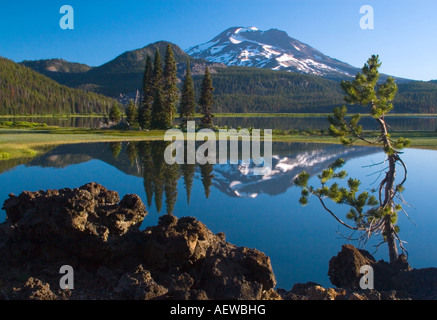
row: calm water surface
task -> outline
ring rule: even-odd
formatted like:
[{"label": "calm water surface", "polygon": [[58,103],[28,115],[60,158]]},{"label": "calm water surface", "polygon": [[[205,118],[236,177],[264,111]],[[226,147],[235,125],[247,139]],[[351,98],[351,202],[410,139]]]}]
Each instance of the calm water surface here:
[{"label": "calm water surface", "polygon": [[[383,167],[362,168],[370,164],[381,162],[385,157],[378,149],[317,144],[274,143],[273,148],[274,157],[272,174],[262,177],[253,175],[251,166],[227,165],[180,165],[169,166],[163,162],[163,153],[166,145],[161,142],[141,142],[137,143],[103,143],[60,146],[41,156],[26,163],[0,162],[0,203],[4,201],[10,193],[18,194],[24,190],[32,191],[63,188],[76,188],[90,182],[97,182],[112,190],[118,191],[121,197],[130,193],[138,194],[147,206],[149,213],[144,222],[143,227],[156,224],[161,215],[171,211],[177,216],[195,216],[215,233],[226,232],[228,242],[258,249],[270,256],[279,287],[289,289],[294,283],[313,281],[326,286],[330,284],[327,275],[329,259],[338,253],[342,244],[349,243],[339,234],[350,235],[348,231],[340,227],[332,217],[325,213],[314,197],[306,208],[299,205],[300,190],[293,185],[293,179],[304,169],[314,176],[340,156],[348,161],[346,167],[352,177],[360,178],[363,182],[363,190],[375,188],[375,172]],[[416,268],[437,266],[437,151],[406,150],[403,158],[409,167],[409,175],[404,196],[412,206],[407,211],[413,223],[404,215],[400,215],[401,236],[409,252],[410,262]],[[377,259],[387,258],[386,248],[382,246],[376,254]],[[363,247],[372,253],[379,239],[375,239]],[[343,214],[348,210],[330,203],[330,208]],[[4,221],[5,213],[0,211],[0,220]]]}]

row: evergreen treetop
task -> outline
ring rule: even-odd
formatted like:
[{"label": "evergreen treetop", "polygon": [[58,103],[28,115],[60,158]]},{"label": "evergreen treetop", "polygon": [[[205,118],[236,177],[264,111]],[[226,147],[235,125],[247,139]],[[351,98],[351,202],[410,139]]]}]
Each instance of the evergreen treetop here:
[{"label": "evergreen treetop", "polygon": [[138,109],[136,105],[133,100],[130,100],[129,104],[126,110],[126,119],[130,126],[134,126],[137,124],[138,114]]},{"label": "evergreen treetop", "polygon": [[115,103],[111,108],[109,115],[109,118],[111,122],[115,122],[116,123],[120,122],[121,118],[121,112],[119,103]]},{"label": "evergreen treetop", "polygon": [[157,49],[155,54],[153,72],[152,80],[153,84],[152,89],[152,96],[155,97],[156,95],[156,91],[162,89],[163,81],[162,83],[163,71],[161,57],[159,49]]},{"label": "evergreen treetop", "polygon": [[191,62],[187,61],[187,67],[185,77],[182,88],[181,100],[180,105],[180,117],[182,120],[182,127],[186,127],[187,122],[192,120],[195,116],[196,102],[194,84],[191,74],[190,63]]},{"label": "evergreen treetop", "polygon": [[213,119],[214,117],[212,113],[212,107],[214,103],[214,98],[213,93],[215,89],[214,89],[209,69],[210,68],[206,67],[205,74],[201,87],[201,90],[199,103],[201,110],[203,116],[201,122],[203,128],[213,128]]},{"label": "evergreen treetop", "polygon": [[167,47],[165,59],[165,64],[163,76],[163,86],[164,104],[165,112],[169,112],[169,119],[170,125],[172,124],[177,112],[176,107],[176,103],[179,98],[178,82],[177,73],[177,66],[174,55],[171,45],[168,45]]}]

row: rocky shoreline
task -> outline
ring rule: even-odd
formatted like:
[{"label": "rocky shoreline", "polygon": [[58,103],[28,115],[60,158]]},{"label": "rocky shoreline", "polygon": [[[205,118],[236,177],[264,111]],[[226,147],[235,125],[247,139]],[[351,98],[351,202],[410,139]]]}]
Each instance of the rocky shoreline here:
[{"label": "rocky shoreline", "polygon": [[[233,245],[227,242],[223,233],[214,234],[194,218],[187,217],[178,219],[171,215],[162,216],[157,226],[140,230],[141,223],[147,214],[146,208],[137,195],[126,195],[121,201],[117,193],[95,183],[90,183],[80,188],[31,192],[24,192],[18,196],[12,195],[3,204],[8,218],[0,227],[0,300],[269,300],[382,300],[405,299],[437,299],[437,268],[412,270],[402,255],[396,267],[374,259],[368,252],[344,245],[339,254],[330,261],[329,278],[336,288],[324,288],[315,283],[297,284],[289,291],[276,288],[276,281],[269,257],[257,250]],[[375,271],[375,290],[360,290],[358,284],[361,277],[359,268],[364,264],[371,265]],[[60,281],[63,276],[60,272],[61,266],[71,266],[74,273],[74,289],[61,289]]]}]

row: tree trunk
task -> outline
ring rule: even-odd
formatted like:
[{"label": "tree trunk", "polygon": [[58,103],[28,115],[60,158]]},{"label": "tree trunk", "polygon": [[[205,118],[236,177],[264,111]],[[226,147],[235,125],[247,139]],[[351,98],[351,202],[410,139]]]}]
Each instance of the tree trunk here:
[{"label": "tree trunk", "polygon": [[389,170],[387,173],[387,179],[385,187],[385,193],[384,208],[390,207],[390,214],[385,217],[384,233],[387,241],[389,252],[390,263],[393,263],[397,261],[398,255],[394,226],[391,222],[391,218],[393,214],[395,214],[393,207],[393,200],[395,193],[396,164],[396,158],[394,155],[390,155],[388,159],[389,163]]},{"label": "tree trunk", "polygon": [[387,215],[385,218],[384,234],[386,237],[387,244],[388,246],[390,263],[392,264],[396,262],[398,258],[398,251],[396,242],[394,226],[391,222],[391,215]]},{"label": "tree trunk", "polygon": [[[397,156],[395,152],[388,155],[389,168],[383,183],[385,189],[384,200],[382,204],[381,204],[383,208],[390,208],[390,213],[384,219],[384,225],[383,234],[386,239],[389,253],[390,263],[395,263],[398,258],[398,251],[396,241],[396,235],[395,231],[394,226],[391,221],[392,215],[396,214],[394,211],[394,203],[393,199],[396,193],[395,188],[396,168]],[[392,149],[392,147],[387,130],[386,124],[383,118],[379,118],[378,121],[381,127],[382,139],[385,147]]]}]

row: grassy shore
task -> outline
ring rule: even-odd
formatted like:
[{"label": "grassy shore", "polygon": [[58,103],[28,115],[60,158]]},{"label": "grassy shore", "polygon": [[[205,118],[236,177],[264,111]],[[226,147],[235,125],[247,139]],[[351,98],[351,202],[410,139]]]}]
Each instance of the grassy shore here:
[{"label": "grassy shore", "polygon": [[49,128],[37,129],[0,129],[0,160],[7,160],[11,159],[35,157],[39,154],[44,152],[48,146],[54,146],[68,144],[99,142],[128,141],[157,140],[162,140],[164,135],[164,131],[152,131],[148,132],[105,130],[75,129],[67,129]]},{"label": "grassy shore", "polygon": [[[144,141],[163,140],[165,131],[151,131],[147,132],[137,131],[101,130],[94,129],[60,128],[41,128],[0,129],[0,160],[5,160],[23,158],[32,158],[46,151],[48,147],[53,147],[58,145],[83,143],[100,142],[129,141]],[[412,148],[417,148],[437,150],[437,132],[411,131],[397,132],[392,134],[393,139],[400,136],[411,138],[412,142]],[[339,144],[338,139],[329,136],[321,135],[297,134],[273,135],[273,141],[278,142],[328,143],[331,144]]]}]

